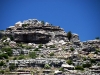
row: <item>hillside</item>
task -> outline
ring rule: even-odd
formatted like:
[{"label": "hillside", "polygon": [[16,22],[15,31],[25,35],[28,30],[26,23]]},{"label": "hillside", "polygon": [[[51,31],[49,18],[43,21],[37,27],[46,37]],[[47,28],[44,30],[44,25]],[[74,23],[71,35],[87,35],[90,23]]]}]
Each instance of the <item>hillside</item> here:
[{"label": "hillside", "polygon": [[20,74],[20,72],[24,75],[24,74],[29,75],[34,74],[32,73],[39,75],[46,75],[44,74],[51,75],[59,75],[57,74],[66,75],[72,74],[76,75],[78,74],[81,75],[87,75],[97,74],[99,75],[100,71],[100,39],[89,40],[87,41],[81,42],[79,38],[79,35],[74,33],[69,32],[65,32],[63,28],[60,28],[60,26],[53,25],[47,22],[36,20],[38,19],[30,19],[22,22],[20,21],[16,23],[12,26],[10,26],[3,31],[0,31],[0,73],[2,74],[4,73],[8,75],[8,73],[17,75],[16,73]]}]

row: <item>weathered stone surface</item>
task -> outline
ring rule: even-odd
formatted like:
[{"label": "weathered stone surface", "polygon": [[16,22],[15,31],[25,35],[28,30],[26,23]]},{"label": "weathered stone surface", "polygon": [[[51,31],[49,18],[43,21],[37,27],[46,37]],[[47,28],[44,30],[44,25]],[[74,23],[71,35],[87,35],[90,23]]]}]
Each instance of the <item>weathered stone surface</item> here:
[{"label": "weathered stone surface", "polygon": [[[39,21],[36,19],[28,19],[30,20],[26,20],[22,22],[18,21],[20,22],[15,23],[15,26],[11,26],[7,28],[5,32],[2,34],[9,36],[11,36],[11,34],[14,39],[14,41],[18,42],[22,42],[37,43],[47,43],[52,40],[60,41],[61,40],[68,41],[67,37],[67,33],[61,28],[58,26],[54,26],[47,22],[44,24],[40,21]],[[79,39],[78,35],[74,34],[73,33],[71,41],[78,41]]]}]

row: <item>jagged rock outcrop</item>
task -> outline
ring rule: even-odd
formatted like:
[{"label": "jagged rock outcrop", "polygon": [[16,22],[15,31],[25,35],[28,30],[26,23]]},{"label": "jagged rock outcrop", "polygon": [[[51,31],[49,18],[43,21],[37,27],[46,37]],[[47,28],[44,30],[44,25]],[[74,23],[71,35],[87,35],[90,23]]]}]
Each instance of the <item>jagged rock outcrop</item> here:
[{"label": "jagged rock outcrop", "polygon": [[[26,20],[22,22],[20,21],[16,23],[15,22],[15,26],[11,26],[7,28],[4,32],[2,32],[3,35],[12,36],[14,39],[14,41],[19,42],[27,42],[42,43],[46,43],[52,40],[56,40],[57,41],[61,40],[68,41],[67,37],[67,33],[61,28],[58,26],[54,26],[48,23],[49,22],[44,23],[43,21],[39,21],[36,19],[28,19],[30,20]],[[79,36],[75,34],[73,34],[72,37],[71,41],[78,41],[79,40]]]}]

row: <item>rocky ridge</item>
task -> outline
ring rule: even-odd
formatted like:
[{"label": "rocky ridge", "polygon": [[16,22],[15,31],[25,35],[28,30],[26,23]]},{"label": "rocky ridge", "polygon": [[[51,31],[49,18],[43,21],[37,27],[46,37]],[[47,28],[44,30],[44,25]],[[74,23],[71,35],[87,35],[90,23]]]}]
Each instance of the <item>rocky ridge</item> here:
[{"label": "rocky ridge", "polygon": [[[27,42],[30,43],[28,42],[41,43],[46,43],[52,40],[60,41],[61,40],[68,41],[67,37],[67,33],[63,30],[63,28],[58,27],[60,26],[54,26],[51,24],[47,22],[45,24],[43,21],[39,21],[36,19],[28,19],[30,20],[26,20],[22,22],[20,22],[20,21],[16,23],[15,24],[14,26],[10,26],[5,30],[6,31],[2,33],[5,35],[11,35],[14,39],[14,41],[19,42]],[[75,41],[79,41],[79,36],[77,34],[73,34],[72,39],[70,40]]]},{"label": "rocky ridge", "polygon": [[[3,61],[5,64],[1,66],[1,63],[0,66],[0,72],[1,74],[1,70],[5,70],[6,74],[9,70],[12,74],[14,70],[16,73],[20,71],[26,73],[26,71],[31,74],[32,73],[40,75],[48,74],[49,75],[55,75],[59,74],[64,75],[87,75],[99,75],[100,71],[100,39],[89,40],[87,41],[81,42],[79,39],[79,38],[78,34],[72,33],[72,36],[70,42],[68,39],[67,34],[63,29],[58,26],[52,26],[54,25],[47,23],[49,22],[44,23],[44,21],[39,21],[36,19],[30,19],[22,22],[18,22],[13,26],[8,27],[6,30],[0,32],[0,63]],[[13,66],[15,68],[12,68],[12,64]]]}]

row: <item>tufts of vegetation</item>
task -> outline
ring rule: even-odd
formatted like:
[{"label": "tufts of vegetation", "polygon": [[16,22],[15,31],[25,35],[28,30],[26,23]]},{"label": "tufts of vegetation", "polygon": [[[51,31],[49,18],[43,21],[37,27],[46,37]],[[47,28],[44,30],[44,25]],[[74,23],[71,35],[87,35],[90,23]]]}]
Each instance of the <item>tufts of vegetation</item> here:
[{"label": "tufts of vegetation", "polygon": [[0,70],[0,74],[4,74],[4,70]]},{"label": "tufts of vegetation", "polygon": [[64,72],[64,68],[63,69],[62,67],[58,70]]},{"label": "tufts of vegetation", "polygon": [[18,57],[18,60],[24,59],[24,56],[22,55]]},{"label": "tufts of vegetation", "polygon": [[67,62],[69,65],[73,64],[72,60],[68,59],[70,60],[67,60]]},{"label": "tufts of vegetation", "polygon": [[51,45],[50,48],[55,48],[55,45]]},{"label": "tufts of vegetation", "polygon": [[43,45],[41,43],[38,47],[38,48],[42,48]]},{"label": "tufts of vegetation", "polygon": [[0,62],[0,66],[4,66],[5,63],[2,61]]},{"label": "tufts of vegetation", "polygon": [[37,48],[35,48],[34,51],[41,51]]},{"label": "tufts of vegetation", "polygon": [[92,64],[91,63],[87,63],[82,65],[84,68],[88,68],[92,66]]},{"label": "tufts of vegetation", "polygon": [[15,64],[10,64],[9,69],[10,71],[14,71],[16,67]]},{"label": "tufts of vegetation", "polygon": [[46,23],[43,21],[40,22],[44,25]]},{"label": "tufts of vegetation", "polygon": [[44,68],[46,69],[50,69],[50,65],[49,64],[45,64]]},{"label": "tufts of vegetation", "polygon": [[83,70],[85,69],[81,66],[77,66],[76,65],[75,70]]},{"label": "tufts of vegetation", "polygon": [[72,51],[76,50],[72,47],[69,49]]},{"label": "tufts of vegetation", "polygon": [[22,24],[22,27],[26,27],[30,25],[28,24]]},{"label": "tufts of vegetation", "polygon": [[35,59],[37,57],[36,52],[30,52],[29,55],[31,58]]},{"label": "tufts of vegetation", "polygon": [[6,53],[8,56],[12,56],[13,52],[11,48],[9,47],[3,47],[1,50],[1,51]]},{"label": "tufts of vegetation", "polygon": [[49,56],[54,56],[54,52],[53,52],[49,54],[51,55]]}]

